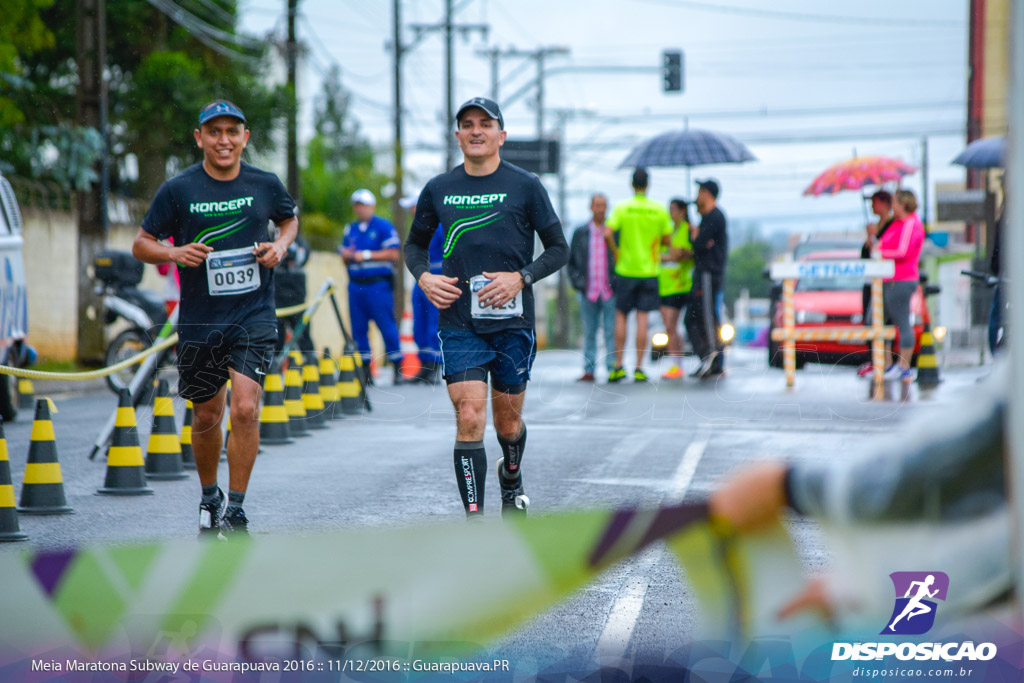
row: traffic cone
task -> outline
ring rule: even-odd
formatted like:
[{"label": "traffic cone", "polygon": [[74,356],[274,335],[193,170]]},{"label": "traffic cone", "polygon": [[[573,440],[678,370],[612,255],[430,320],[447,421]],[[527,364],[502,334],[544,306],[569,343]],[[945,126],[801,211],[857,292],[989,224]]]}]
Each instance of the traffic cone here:
[{"label": "traffic cone", "polygon": [[167,380],[160,380],[154,400],[152,429],[149,438],[144,471],[149,479],[168,480],[187,478],[188,474],[184,472],[180,445],[175,424],[172,400],[169,395]]},{"label": "traffic cone", "polygon": [[27,540],[28,536],[20,530],[10,469],[7,445],[3,429],[2,421],[0,421],[0,542],[10,542]]},{"label": "traffic cone", "polygon": [[323,399],[320,392],[320,382],[319,373],[315,364],[305,364],[302,371],[304,384],[303,393],[303,402],[306,413],[306,424],[309,429],[327,429],[327,416]]},{"label": "traffic cone", "polygon": [[917,359],[917,384],[923,388],[931,388],[937,386],[941,381],[934,346],[934,339],[929,324],[926,320],[921,338],[921,347]]},{"label": "traffic cone", "polygon": [[362,409],[362,402],[361,398],[362,388],[359,379],[356,375],[354,359],[352,355],[343,355],[340,361],[340,376],[338,387],[342,411],[344,415],[355,415],[360,413]]},{"label": "traffic cone", "polygon": [[17,385],[18,402],[17,406],[19,410],[28,410],[32,408],[34,404],[34,386],[30,379],[26,378],[19,378]]},{"label": "traffic cone", "polygon": [[130,391],[124,387],[119,393],[119,400],[111,446],[107,454],[107,469],[103,488],[98,489],[97,493],[109,495],[146,495],[153,494],[154,490],[146,486],[145,463],[138,438],[136,418]]},{"label": "traffic cone", "polygon": [[325,346],[319,367],[321,394],[324,404],[325,412],[328,418],[334,420],[343,418],[340,406],[340,396],[336,377],[337,367],[328,350]]},{"label": "traffic cone", "polygon": [[308,429],[306,425],[306,411],[303,399],[303,383],[299,370],[294,365],[290,365],[285,376],[285,398],[284,403],[289,420],[289,425],[292,436],[309,436]]},{"label": "traffic cone", "polygon": [[18,511],[24,514],[52,515],[74,513],[73,509],[66,504],[66,500],[56,446],[49,399],[37,399],[27,461]]},{"label": "traffic cone", "polygon": [[273,445],[293,443],[289,423],[289,417],[285,407],[284,388],[279,369],[273,368],[265,376],[264,389],[265,400],[260,413],[260,443]]},{"label": "traffic cone", "polygon": [[403,354],[399,372],[404,379],[411,380],[417,376],[422,366],[418,353],[418,348],[415,343],[413,335],[413,318],[410,310],[406,309],[403,313],[400,328],[400,347]]},{"label": "traffic cone", "polygon": [[193,402],[186,399],[186,406],[182,428],[179,440],[181,450],[183,467],[187,469],[196,469],[196,466],[192,444]]}]

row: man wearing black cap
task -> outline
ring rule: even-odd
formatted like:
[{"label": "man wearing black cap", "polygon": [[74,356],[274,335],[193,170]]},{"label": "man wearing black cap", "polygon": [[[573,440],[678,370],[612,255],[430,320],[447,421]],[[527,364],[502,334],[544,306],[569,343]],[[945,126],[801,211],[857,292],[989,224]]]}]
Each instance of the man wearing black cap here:
[{"label": "man wearing black cap", "polygon": [[[200,509],[200,537],[235,532],[247,534],[247,520],[242,505],[259,444],[258,415],[262,379],[270,367],[277,335],[272,269],[279,264],[299,231],[295,204],[278,177],[240,161],[250,135],[243,112],[231,102],[217,99],[201,108],[194,137],[204,159],[161,185],[143,220],[133,245],[133,256],[147,263],[176,263],[181,283],[178,359],[180,396],[194,403],[193,448],[202,490]],[[228,444],[229,490],[227,501],[216,480],[222,444],[220,425],[226,402],[226,380],[232,380],[231,416],[232,436]],[[275,222],[281,234],[271,241],[268,222]],[[173,237],[173,247],[158,241]]]},{"label": "man wearing black cap", "polygon": [[701,359],[701,363],[691,376],[703,379],[712,379],[724,375],[724,354],[718,330],[719,326],[718,313],[716,304],[719,292],[723,291],[728,251],[728,243],[725,215],[716,205],[720,187],[715,180],[696,181],[699,187],[696,204],[702,218],[699,227],[693,229],[694,276],[689,305],[685,315],[684,323],[695,352]]},{"label": "man wearing black cap", "polygon": [[[419,196],[415,217],[405,248],[406,263],[428,299],[440,309],[439,333],[444,377],[456,412],[457,429],[454,462],[457,484],[468,518],[482,516],[487,462],[483,439],[486,425],[488,382],[495,430],[504,456],[497,464],[503,514],[525,514],[529,502],[525,495],[520,465],[527,436],[521,410],[536,348],[532,283],[557,271],[567,262],[568,246],[547,193],[537,177],[500,159],[499,151],[506,138],[500,109],[493,100],[477,97],[466,102],[457,110],[455,135],[466,162],[430,180]],[[429,243],[439,224],[446,227],[441,275],[430,273]],[[534,233],[538,234],[546,250],[534,261]]]}]

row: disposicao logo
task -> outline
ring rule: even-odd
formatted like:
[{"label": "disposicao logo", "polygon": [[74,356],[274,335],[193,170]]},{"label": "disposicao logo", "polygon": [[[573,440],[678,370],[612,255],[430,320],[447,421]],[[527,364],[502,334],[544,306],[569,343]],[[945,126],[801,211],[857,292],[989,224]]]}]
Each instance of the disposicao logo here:
[{"label": "disposicao logo", "polygon": [[903,635],[920,635],[928,632],[934,624],[937,608],[936,600],[946,601],[949,584],[949,576],[942,572],[895,572],[889,575],[895,587],[896,597],[893,612],[886,627],[881,631],[882,635],[896,634]]},{"label": "disposicao logo", "polygon": [[[895,603],[892,613],[880,635],[898,635],[909,636],[926,634],[934,625],[938,605],[936,601],[946,601],[949,584],[948,574],[935,571],[919,572],[895,572],[890,575],[895,591]],[[992,643],[967,642],[838,642],[833,644],[831,660],[880,660],[888,656],[894,656],[900,660],[986,661],[995,658],[998,648]]]}]

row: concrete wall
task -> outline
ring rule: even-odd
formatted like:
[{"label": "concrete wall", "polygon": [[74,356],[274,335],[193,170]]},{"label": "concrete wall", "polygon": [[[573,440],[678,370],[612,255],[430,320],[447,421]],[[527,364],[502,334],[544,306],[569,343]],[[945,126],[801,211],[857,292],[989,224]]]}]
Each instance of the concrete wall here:
[{"label": "concrete wall", "polygon": [[[25,268],[28,288],[29,320],[29,338],[43,360],[63,361],[75,359],[77,350],[77,228],[74,214],[67,212],[23,208]],[[333,278],[337,291],[335,296],[346,325],[350,330],[347,296],[347,275],[340,258],[336,254],[313,252],[307,265],[307,287],[310,298],[327,278]],[[320,352],[326,345],[334,355],[343,349],[343,340],[330,301],[325,301],[311,321],[313,339]],[[129,251],[138,229],[136,225],[112,225],[108,238],[108,248]],[[166,284],[154,266],[146,265],[141,287],[162,293]],[[379,336],[374,327],[370,336],[375,355],[384,351]]]}]

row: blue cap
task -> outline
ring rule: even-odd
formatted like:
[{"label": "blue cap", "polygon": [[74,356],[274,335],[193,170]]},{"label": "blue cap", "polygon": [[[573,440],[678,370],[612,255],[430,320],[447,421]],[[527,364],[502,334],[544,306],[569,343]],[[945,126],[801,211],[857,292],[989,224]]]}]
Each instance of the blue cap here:
[{"label": "blue cap", "polygon": [[199,113],[198,122],[199,126],[214,118],[221,116],[231,116],[245,123],[246,119],[240,108],[232,102],[225,100],[215,100],[208,103],[201,108]]}]

